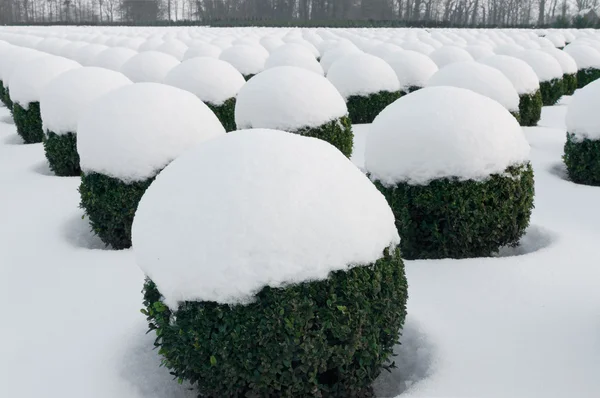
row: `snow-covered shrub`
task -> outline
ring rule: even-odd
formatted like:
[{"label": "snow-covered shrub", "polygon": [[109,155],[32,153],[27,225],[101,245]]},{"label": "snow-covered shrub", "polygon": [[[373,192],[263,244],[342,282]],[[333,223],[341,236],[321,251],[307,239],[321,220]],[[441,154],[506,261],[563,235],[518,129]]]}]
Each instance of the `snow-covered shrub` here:
[{"label": "snow-covered shrub", "polygon": [[348,110],[344,99],[331,82],[324,77],[302,68],[287,66],[268,69],[257,75],[246,83],[241,89],[237,98],[235,112],[236,125],[238,129],[262,128],[277,129],[312,137],[320,138],[332,144],[348,157],[352,154],[353,136],[351,122],[348,116]]},{"label": "snow-covered shrub", "polygon": [[549,48],[542,48],[541,51],[548,53],[556,59],[560,65],[563,71],[563,86],[565,95],[572,95],[577,88],[577,75],[578,69],[577,64],[573,58],[566,52],[553,47]]},{"label": "snow-covered shrub", "polygon": [[533,172],[528,160],[529,146],[518,123],[498,102],[469,90],[452,87],[430,87],[412,93],[401,98],[382,112],[375,120],[367,136],[365,156],[365,167],[371,178],[386,197],[395,214],[397,227],[401,238],[402,255],[406,258],[457,258],[489,256],[505,245],[517,243],[528,225],[533,203],[534,189]]},{"label": "snow-covered shrub", "polygon": [[185,54],[183,60],[185,60],[197,57],[207,57],[218,58],[222,51],[219,47],[208,43],[198,42],[191,45]]},{"label": "snow-covered shrub", "polygon": [[478,61],[501,71],[511,82],[517,91],[519,98],[519,118],[521,126],[536,126],[541,117],[543,104],[539,81],[537,75],[533,69],[524,61],[515,57],[500,55],[496,55],[483,58]]},{"label": "snow-covered shrub", "polygon": [[155,51],[145,51],[133,56],[122,65],[120,72],[129,78],[133,83],[144,82],[149,82],[162,83],[166,75],[171,69],[180,64],[178,59],[166,53]]},{"label": "snow-covered shrub", "polygon": [[265,69],[281,66],[294,66],[304,68],[324,76],[323,68],[315,58],[311,52],[302,45],[294,43],[287,43],[274,50],[267,59],[265,65]]},{"label": "snow-covered shrub", "polygon": [[173,68],[166,76],[164,83],[186,90],[194,94],[204,102],[215,114],[219,119],[227,132],[235,130],[235,106],[237,94],[246,81],[242,75],[231,64],[215,58],[205,57],[196,57],[188,60]]},{"label": "snow-covered shrub", "polygon": [[122,74],[108,69],[96,67],[84,67],[67,71],[53,80],[42,90],[40,98],[40,111],[43,123],[43,129],[45,133],[43,139],[45,154],[51,170],[58,176],[79,176],[81,172],[77,147],[77,122],[80,114],[93,100],[115,89],[131,83],[129,79]]},{"label": "snow-covered shrub", "polygon": [[578,67],[577,80],[578,88],[584,87],[588,84],[600,78],[600,51],[590,46],[582,44],[569,44],[563,50],[570,55],[575,61]]},{"label": "snow-covered shrub", "polygon": [[12,110],[13,104],[10,95],[10,89],[9,84],[11,76],[15,71],[20,69],[21,65],[25,65],[30,61],[39,58],[48,56],[48,54],[35,50],[16,46],[12,46],[5,51],[0,58],[0,81],[2,89],[2,101],[8,109]]},{"label": "snow-covered shrub", "polygon": [[588,85],[575,93],[569,105],[566,117],[567,133],[567,139],[564,149],[564,159],[570,179],[574,182],[589,185],[600,186],[600,115],[598,111],[598,104],[600,104],[600,80]]},{"label": "snow-covered shrub", "polygon": [[350,45],[343,45],[339,47],[335,47],[331,49],[326,51],[320,59],[320,63],[325,73],[328,73],[329,68],[333,65],[334,62],[343,57],[354,54],[363,52],[354,45],[352,44]]},{"label": "snow-covered shrub", "polygon": [[129,48],[121,47],[113,47],[105,50],[97,54],[89,63],[91,66],[95,66],[110,69],[114,71],[120,71],[122,67],[129,59],[138,54],[137,52]]},{"label": "snow-covered shrub", "polygon": [[457,62],[442,68],[433,75],[427,83],[427,87],[436,86],[447,86],[458,87],[468,89],[497,101],[503,106],[519,121],[519,97],[517,92],[510,80],[499,70],[478,62]]},{"label": "snow-covered shrub", "polygon": [[436,64],[440,69],[448,65],[455,63],[462,63],[475,60],[470,53],[464,49],[459,47],[450,45],[439,48],[432,52],[429,56]]},{"label": "snow-covered shrub", "polygon": [[327,74],[327,78],[346,100],[349,116],[354,124],[371,123],[382,110],[401,96],[400,84],[396,74],[389,64],[379,57],[365,53],[359,53],[343,57],[334,62]]},{"label": "snow-covered shrub", "polygon": [[202,141],[224,133],[224,129],[212,111],[194,95],[186,91],[166,85],[154,83],[137,83],[123,86],[106,94],[92,102],[83,112],[77,126],[77,150],[80,156],[82,178],[79,190],[81,197],[81,206],[89,217],[92,230],[107,244],[119,250],[131,246],[131,225],[140,198],[158,173],[170,162],[186,150]]},{"label": "snow-covered shrub", "polygon": [[133,247],[138,265],[149,278],[144,287],[144,314],[157,336],[155,343],[166,367],[180,380],[187,380],[197,387],[201,396],[224,397],[348,397],[371,396],[370,386],[392,354],[406,315],[407,285],[392,212],[385,200],[366,177],[334,147],[319,140],[278,131],[256,129],[234,132],[201,144],[166,167],[142,198],[133,225]]},{"label": "snow-covered shrub", "polygon": [[259,45],[235,45],[226,49],[220,54],[219,59],[229,63],[234,67],[248,80],[258,73],[264,70],[266,61],[269,56],[268,51]]},{"label": "snow-covered shrub", "polygon": [[13,105],[13,116],[18,133],[23,139],[25,143],[35,143],[42,142],[44,136],[39,103],[42,91],[54,78],[67,71],[82,67],[77,62],[61,57],[48,55],[28,62],[17,70],[10,78],[10,94]]},{"label": "snow-covered shrub", "polygon": [[394,53],[384,59],[392,68],[396,74],[400,84],[400,88],[403,94],[409,93],[425,86],[430,77],[438,71],[437,65],[427,56],[419,52],[408,50]]},{"label": "snow-covered shrub", "polygon": [[558,61],[551,55],[540,50],[534,49],[529,49],[514,55],[518,58],[526,62],[533,68],[537,75],[540,82],[540,89],[542,97],[543,105],[548,106],[556,104],[562,95],[566,93],[563,80],[563,69]]}]

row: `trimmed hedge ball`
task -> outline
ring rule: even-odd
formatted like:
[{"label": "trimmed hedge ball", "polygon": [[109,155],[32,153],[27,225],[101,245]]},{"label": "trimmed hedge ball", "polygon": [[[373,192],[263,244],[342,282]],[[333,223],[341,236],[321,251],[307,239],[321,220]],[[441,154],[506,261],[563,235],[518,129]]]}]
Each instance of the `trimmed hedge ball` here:
[{"label": "trimmed hedge ball", "polygon": [[224,133],[224,129],[210,109],[191,93],[166,85],[154,83],[139,83],[126,85],[109,92],[91,103],[82,114],[77,125],[77,151],[80,156],[82,178],[79,190],[81,197],[81,206],[89,218],[92,229],[104,243],[116,249],[128,248],[131,244],[131,226],[138,203],[143,193],[161,170],[181,153],[203,141]]},{"label": "trimmed hedge ball", "polygon": [[244,76],[245,80],[250,80],[255,75],[263,71],[264,70],[266,61],[269,56],[268,51],[258,44],[254,45],[241,44],[232,46],[226,49],[219,55],[219,59],[229,63]]},{"label": "trimmed hedge ball", "polygon": [[391,54],[384,59],[392,68],[396,74],[400,84],[401,90],[404,95],[426,86],[427,81],[438,71],[437,65],[427,56],[418,52],[409,50],[405,50]]},{"label": "trimmed hedge ball", "polygon": [[567,45],[564,49],[564,52],[568,53],[575,61],[578,67],[577,78],[578,88],[583,88],[588,84],[600,78],[600,51],[586,44],[580,43],[575,43]]},{"label": "trimmed hedge ball", "polygon": [[[371,178],[387,199],[394,212],[401,241],[402,255],[408,259],[458,258],[489,256],[497,252],[503,245],[516,245],[528,225],[533,206],[534,188],[533,172],[528,160],[529,146],[518,123],[499,103],[469,90],[451,87],[433,87],[420,90],[403,97],[387,108],[376,118],[367,137],[365,156],[365,167]],[[468,117],[475,114],[479,117]]]},{"label": "trimmed hedge ball", "polygon": [[407,284],[392,212],[383,197],[360,171],[334,147],[322,141],[279,131],[255,129],[234,132],[199,145],[166,167],[142,198],[133,226],[133,247],[137,263],[149,279],[144,286],[144,310],[151,331],[156,331],[156,343],[164,364],[177,379],[192,382],[201,396],[224,397],[372,397],[371,385],[391,357],[406,316]]},{"label": "trimmed hedge ball", "polygon": [[543,106],[543,101],[541,92],[538,88],[534,93],[528,94],[523,94],[519,95],[519,114],[520,124],[523,126],[536,126],[539,121],[541,117],[541,113]]},{"label": "trimmed hedge ball", "polygon": [[551,55],[540,50],[528,49],[515,55],[529,64],[535,70],[540,82],[540,89],[544,106],[551,106],[556,104],[560,98],[565,92],[563,81],[563,69],[558,61]]},{"label": "trimmed hedge ball", "polygon": [[324,77],[302,68],[290,66],[282,66],[268,69],[254,77],[241,88],[236,101],[235,115],[237,129],[263,128],[276,129],[322,139],[337,147],[341,152],[350,157],[353,146],[353,135],[347,107],[344,99],[331,82]]},{"label": "trimmed hedge ball", "polygon": [[578,87],[577,77],[577,73],[573,73],[575,74],[564,74],[563,77],[563,82],[564,94],[567,95],[573,95],[576,90]]},{"label": "trimmed hedge ball", "polygon": [[540,82],[540,89],[542,96],[542,101],[544,106],[550,106],[555,105],[562,96],[566,92],[564,83],[562,78],[558,78],[548,81],[544,81]]},{"label": "trimmed hedge ball", "polygon": [[600,79],[600,68],[588,68],[584,69],[579,69],[577,73],[577,87],[582,88],[595,81]]}]

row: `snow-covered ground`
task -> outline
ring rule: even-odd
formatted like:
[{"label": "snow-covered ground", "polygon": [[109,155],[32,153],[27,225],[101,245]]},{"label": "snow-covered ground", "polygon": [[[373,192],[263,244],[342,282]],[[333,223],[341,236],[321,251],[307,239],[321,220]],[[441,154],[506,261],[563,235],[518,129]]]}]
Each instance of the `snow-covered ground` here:
[{"label": "snow-covered ground", "polygon": [[[409,290],[408,317],[396,363],[399,369],[383,374],[375,385],[379,397],[413,397],[592,398],[600,395],[600,255],[596,245],[600,238],[600,188],[576,185],[566,180],[561,157],[565,134],[565,105],[544,109],[541,127],[525,128],[536,176],[536,201],[531,226],[520,248],[503,250],[499,258],[406,262]],[[21,398],[169,398],[196,397],[189,387],[173,381],[152,349],[153,335],[146,335],[145,317],[140,313],[143,275],[136,265],[131,251],[108,251],[91,233],[79,207],[78,178],[55,178],[47,167],[41,144],[22,145],[6,108],[0,108],[0,301],[3,305],[3,319],[0,323],[0,397]],[[369,126],[357,128],[354,162],[362,167],[364,142]]]}]

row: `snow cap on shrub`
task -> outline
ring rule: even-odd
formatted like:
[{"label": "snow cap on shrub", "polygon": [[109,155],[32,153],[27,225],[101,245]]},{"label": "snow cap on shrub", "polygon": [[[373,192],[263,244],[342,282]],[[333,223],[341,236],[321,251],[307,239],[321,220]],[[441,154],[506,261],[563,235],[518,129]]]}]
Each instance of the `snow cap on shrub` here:
[{"label": "snow cap on shrub", "polygon": [[306,69],[324,76],[323,68],[310,51],[300,44],[292,43],[287,44],[283,45],[272,52],[266,61],[265,65],[265,69],[281,66],[294,66]]},{"label": "snow cap on shrub", "polygon": [[257,129],[235,132],[203,143],[180,157],[162,171],[141,200],[133,224],[133,245],[138,266],[157,284],[168,306],[175,310],[180,301],[215,301],[219,303],[247,303],[264,286],[278,287],[309,281],[326,279],[330,272],[371,263],[382,257],[384,249],[399,242],[392,212],[384,198],[364,175],[332,145],[320,140],[274,130]]},{"label": "snow cap on shrub", "polygon": [[476,62],[463,62],[461,63],[454,63],[443,68],[434,74],[428,82],[426,86],[450,86],[464,88],[486,96],[498,102],[508,110],[512,112],[518,112],[519,108],[519,97],[516,90],[510,81],[503,73],[496,69],[486,65]]},{"label": "snow cap on shrub", "polygon": [[269,54],[264,48],[258,45],[236,45],[226,49],[220,54],[219,59],[229,63],[245,76],[256,74],[264,70],[266,59],[268,58]]},{"label": "snow cap on shrub", "polygon": [[437,65],[440,69],[448,65],[459,62],[464,62],[473,61],[474,59],[469,52],[462,48],[455,46],[450,45],[439,48],[432,52],[429,56]]},{"label": "snow cap on shrub", "polygon": [[395,53],[384,59],[392,68],[396,74],[400,84],[400,88],[404,91],[412,87],[424,87],[433,74],[438,71],[437,65],[427,56],[419,52],[408,50]]},{"label": "snow cap on shrub", "polygon": [[579,69],[586,69],[591,68],[600,69],[600,52],[594,48],[590,46],[582,44],[569,44],[563,50],[572,57],[575,61]]},{"label": "snow cap on shrub", "polygon": [[176,58],[168,54],[156,51],[145,51],[131,57],[128,61],[124,63],[120,70],[126,76],[135,83],[142,82],[150,82],[161,83],[169,71],[180,63]]},{"label": "snow cap on shrub", "polygon": [[93,66],[92,62],[97,55],[109,48],[109,47],[104,45],[98,44],[87,44],[89,45],[82,46],[76,49],[74,53],[73,59],[79,63],[84,66]]},{"label": "snow cap on shrub", "polygon": [[365,166],[372,178],[390,186],[403,181],[415,185],[426,184],[435,179],[452,178],[482,180],[495,173],[503,173],[508,166],[522,163],[528,159],[529,146],[516,119],[498,102],[470,90],[453,87],[431,87],[416,91],[399,99],[388,107],[375,119],[367,136],[365,155]]},{"label": "snow cap on shrub", "polygon": [[236,125],[239,129],[252,128],[268,128],[292,131],[305,127],[317,127],[333,120],[347,115],[347,108],[344,99],[332,84],[324,77],[301,68],[288,66],[269,69],[257,75],[246,83],[238,94],[235,112]]},{"label": "snow cap on shrub", "polygon": [[189,48],[186,52],[183,59],[185,60],[190,59],[196,57],[207,57],[218,58],[222,51],[219,47],[208,43],[196,43],[189,47]]},{"label": "snow cap on shrub", "polygon": [[193,94],[171,86],[155,83],[139,83],[125,86],[110,92],[92,102],[81,115],[77,127],[77,149],[81,159],[81,167],[84,172],[95,172],[127,182],[142,181],[155,176],[161,169],[187,149],[203,141],[224,133],[224,128],[211,110]]},{"label": "snow cap on shrub", "polygon": [[137,52],[129,48],[121,47],[113,47],[105,50],[99,53],[90,61],[90,65],[109,69],[115,71],[120,71],[121,68],[129,59],[138,54]]},{"label": "snow cap on shrub", "polygon": [[539,80],[536,73],[527,62],[515,57],[503,55],[495,55],[478,60],[477,61],[499,70],[510,80],[519,95],[524,94],[531,94],[536,92],[540,87]]},{"label": "snow cap on shrub", "polygon": [[563,71],[561,66],[557,60],[551,55],[540,50],[530,49],[515,54],[514,56],[528,63],[533,68],[541,82],[550,81],[554,79],[561,79],[563,75]]},{"label": "snow cap on shrub", "polygon": [[567,131],[579,139],[600,140],[600,112],[597,110],[600,103],[600,79],[589,84],[583,88],[575,92],[568,106],[566,121]]},{"label": "snow cap on shrub", "polygon": [[13,46],[3,53],[0,59],[0,80],[2,80],[5,87],[9,85],[11,75],[12,75],[15,70],[19,70],[21,65],[25,65],[36,58],[44,57],[48,57],[49,55],[40,51],[30,49],[21,47]]},{"label": "snow cap on shrub", "polygon": [[400,89],[400,84],[396,75],[391,66],[382,59],[376,56],[365,53],[357,53],[340,58],[334,62],[328,71],[327,78],[335,87],[345,99],[351,96],[365,96],[383,91],[395,92]]},{"label": "snow cap on shrub", "polygon": [[40,98],[40,108],[44,129],[49,130],[59,135],[69,133],[76,133],[78,119],[83,110],[95,99],[113,90],[132,83],[129,79],[122,74],[108,69],[97,67],[83,67],[67,71],[53,80],[42,90]]}]

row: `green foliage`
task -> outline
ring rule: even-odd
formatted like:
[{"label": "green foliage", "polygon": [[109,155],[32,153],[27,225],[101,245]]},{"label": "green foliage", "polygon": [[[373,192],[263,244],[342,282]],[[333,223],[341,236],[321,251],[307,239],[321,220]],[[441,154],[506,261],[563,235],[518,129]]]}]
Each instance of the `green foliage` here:
[{"label": "green foliage", "polygon": [[23,139],[26,144],[42,142],[44,136],[40,111],[39,102],[33,102],[28,104],[28,109],[23,108],[20,104],[16,103],[13,104],[13,116],[18,133]]},{"label": "green foliage", "polygon": [[246,75],[243,75],[243,76],[246,81],[250,80],[254,75],[255,77],[255,74],[250,74]]},{"label": "green foliage", "polygon": [[318,127],[310,128],[309,126],[292,132],[305,136],[318,138],[328,142],[338,148],[342,153],[348,157],[351,157],[353,146],[353,138],[352,125],[349,117],[345,116],[338,119],[333,120]]},{"label": "green foliage", "polygon": [[4,102],[8,109],[12,111],[13,109],[13,103],[10,97],[10,91],[8,86],[6,86],[5,89],[5,93]]},{"label": "green foliage", "polygon": [[418,90],[422,88],[423,87],[415,86],[408,86],[410,87],[406,88],[402,91],[402,95],[405,95],[413,92]]},{"label": "green foliage", "polygon": [[386,187],[376,180],[376,185],[385,196],[394,213],[398,230],[401,237],[401,250],[406,259],[464,258],[489,256],[497,252],[501,246],[517,244],[529,224],[534,198],[534,180],[532,166],[528,163],[524,165],[509,167],[504,174],[494,174],[484,181],[461,181],[455,178],[434,180],[427,185],[410,185],[406,183],[400,183],[392,187]]},{"label": "green foliage", "polygon": [[539,89],[535,93],[527,94],[522,94],[518,97],[520,98],[519,104],[520,124],[523,126],[536,126],[541,117],[541,113],[543,105],[542,95]]},{"label": "green foliage", "polygon": [[542,97],[542,101],[544,106],[551,106],[556,104],[561,97],[565,92],[565,90],[562,78],[559,78],[548,81],[540,82],[540,89]]},{"label": "green foliage", "polygon": [[567,140],[564,149],[564,154],[563,159],[567,167],[567,171],[570,179],[576,183],[595,186],[600,186],[600,140],[580,139],[576,138],[574,134],[567,133]]},{"label": "green foliage", "polygon": [[43,138],[43,144],[46,157],[49,163],[50,169],[58,176],[79,176],[81,173],[79,161],[79,156],[77,151],[76,136],[73,132],[62,135],[58,135],[51,131],[47,131]]},{"label": "green foliage", "polygon": [[403,92],[399,91],[394,92],[386,91],[381,91],[367,96],[352,95],[347,100],[347,105],[350,119],[352,123],[359,124],[372,123],[375,118],[382,110],[402,96]]},{"label": "green foliage", "polygon": [[10,109],[9,103],[10,101],[9,95],[7,91],[7,88],[5,88],[2,80],[0,80],[0,102],[1,102],[7,107]]},{"label": "green foliage", "polygon": [[578,88],[583,88],[588,84],[600,78],[600,69],[592,68],[582,69],[578,70],[577,75],[577,80]]},{"label": "green foliage", "polygon": [[373,264],[330,273],[327,280],[307,282],[282,288],[265,287],[257,293],[255,301],[247,305],[224,305],[213,302],[183,302],[173,314],[160,300],[161,295],[154,283],[148,279],[144,287],[144,313],[147,317],[150,330],[156,330],[155,344],[163,358],[163,363],[179,381],[186,380],[197,385],[201,397],[362,397],[372,396],[370,386],[381,370],[389,359],[397,342],[406,316],[407,282],[399,249],[386,250],[382,258]]},{"label": "green foliage", "polygon": [[231,98],[226,100],[223,104],[219,105],[214,105],[207,102],[206,104],[215,114],[220,121],[227,132],[236,131],[235,116],[235,110],[236,98]]},{"label": "green foliage", "polygon": [[563,76],[564,92],[565,95],[573,95],[573,94],[577,88],[577,74],[564,74]]},{"label": "green foliage", "polygon": [[104,243],[116,249],[123,249],[131,247],[131,229],[134,216],[141,197],[154,179],[153,178],[140,182],[126,183],[114,178],[98,173],[81,173],[81,183],[79,190],[81,198],[80,207],[84,209],[90,220],[92,231],[97,234]]}]

